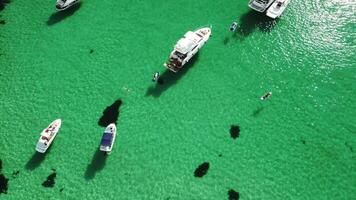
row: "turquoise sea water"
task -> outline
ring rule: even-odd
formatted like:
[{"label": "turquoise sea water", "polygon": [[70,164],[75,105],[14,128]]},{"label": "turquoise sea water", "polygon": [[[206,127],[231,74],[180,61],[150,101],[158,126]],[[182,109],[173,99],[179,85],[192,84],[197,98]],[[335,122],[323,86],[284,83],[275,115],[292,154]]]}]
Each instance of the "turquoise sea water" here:
[{"label": "turquoise sea water", "polygon": [[[356,2],[347,0],[291,1],[281,19],[273,21],[249,9],[246,1],[161,0],[151,1],[136,0],[100,1],[87,0],[62,15],[55,12],[54,1],[26,0],[12,0],[0,14],[6,24],[0,26],[0,157],[3,166],[2,173],[9,179],[7,194],[0,194],[1,199],[211,199],[228,199],[228,190],[239,191],[240,199],[355,199],[356,171],[356,127],[355,123],[356,71]],[[162,65],[176,42],[185,32],[211,24],[213,35],[187,69],[178,74],[167,73]],[[104,128],[97,124],[105,109],[119,99],[123,101],[117,123],[118,134],[112,155],[104,158],[97,150]],[[63,120],[62,126],[51,148],[44,157],[37,156],[34,149],[41,130],[58,117]],[[193,177],[195,169],[204,162],[209,162],[210,168],[202,178]],[[41,185],[51,173],[52,168],[56,169],[55,186],[47,189]],[[156,85],[150,81],[155,70],[163,73],[164,85]],[[240,125],[240,137],[234,140],[229,136],[230,125]],[[241,27],[235,35],[228,31],[229,25],[236,20]],[[273,92],[271,98],[263,102],[258,98],[269,90]],[[19,174],[13,178],[11,174],[18,170]]]}]

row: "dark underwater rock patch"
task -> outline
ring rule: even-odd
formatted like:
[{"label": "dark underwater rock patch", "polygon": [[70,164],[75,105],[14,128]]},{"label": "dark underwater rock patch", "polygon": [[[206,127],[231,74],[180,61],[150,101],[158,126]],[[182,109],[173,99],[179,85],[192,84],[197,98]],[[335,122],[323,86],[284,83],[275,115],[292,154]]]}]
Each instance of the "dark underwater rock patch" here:
[{"label": "dark underwater rock patch", "polygon": [[58,191],[63,192],[64,188],[62,188]]},{"label": "dark underwater rock patch", "polygon": [[8,185],[8,180],[10,179],[7,179],[1,172],[0,174],[0,194],[4,193],[5,194],[7,193]]},{"label": "dark underwater rock patch", "polygon": [[238,138],[240,135],[240,127],[237,125],[231,125],[230,132],[230,136],[234,139]]},{"label": "dark underwater rock patch", "polygon": [[7,193],[8,185],[9,178],[8,180],[2,173],[2,161],[0,158],[0,194],[4,193],[5,194]]},{"label": "dark underwater rock patch", "polygon": [[222,154],[220,154],[217,156],[222,157]]},{"label": "dark underwater rock patch", "polygon": [[0,20],[0,24],[5,25],[6,21],[5,23],[5,20]]},{"label": "dark underwater rock patch", "polygon": [[299,140],[303,143],[301,144],[306,144],[306,140],[303,139]]},{"label": "dark underwater rock patch", "polygon": [[118,99],[111,105],[107,107],[106,108],[103,112],[103,114],[101,118],[99,119],[98,124],[99,126],[106,127],[111,123],[115,123],[116,125],[119,116],[120,110],[119,112],[120,105],[121,107],[122,101],[119,99]]},{"label": "dark underwater rock patch", "polygon": [[43,187],[54,187],[55,183],[55,179],[57,174],[56,175],[56,170],[51,169],[53,170],[53,171],[42,184]]},{"label": "dark underwater rock patch", "polygon": [[197,167],[194,173],[194,176],[197,177],[204,177],[202,176],[206,175],[207,172],[209,168],[209,164],[210,166],[209,162],[205,162],[203,163]]},{"label": "dark underwater rock patch", "polygon": [[9,2],[10,4],[10,0],[0,0],[0,11],[4,9]]},{"label": "dark underwater rock patch", "polygon": [[346,142],[345,141],[345,146],[348,147],[351,152],[353,152],[353,149],[351,145]]},{"label": "dark underwater rock patch", "polygon": [[20,171],[18,169],[16,172],[15,170],[12,174],[12,178],[17,178],[19,175]]},{"label": "dark underwater rock patch", "polygon": [[239,192],[234,191],[236,190],[230,189],[228,192],[229,200],[239,200]]}]

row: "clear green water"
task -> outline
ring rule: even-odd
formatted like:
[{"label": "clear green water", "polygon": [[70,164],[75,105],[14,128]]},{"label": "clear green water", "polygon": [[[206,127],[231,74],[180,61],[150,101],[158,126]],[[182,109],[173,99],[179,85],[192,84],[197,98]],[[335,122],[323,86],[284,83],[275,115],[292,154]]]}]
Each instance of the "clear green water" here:
[{"label": "clear green water", "polygon": [[[292,1],[280,21],[271,21],[249,10],[247,1],[209,1],[205,0],[153,1],[134,0],[104,1],[85,0],[75,12],[68,16],[55,14],[54,1],[27,0],[14,0],[0,13],[7,24],[0,26],[0,103],[0,157],[3,162],[3,173],[10,179],[7,194],[0,194],[2,199],[228,199],[228,189],[239,191],[241,199],[354,199],[356,195],[356,137],[355,112],[356,84],[356,5],[352,0]],[[150,81],[154,71],[165,72],[163,64],[177,40],[187,31],[205,25],[213,25],[213,36],[202,50],[191,68],[177,75],[166,74],[164,85],[157,87]],[[104,128],[98,126],[98,121],[106,107],[114,103],[118,99],[123,99],[118,124],[118,134],[113,152],[106,160],[96,154]],[[52,147],[43,160],[33,159],[35,145],[42,129],[58,117],[64,121]],[[41,184],[51,172],[51,168],[58,170],[54,188],[44,188]],[[202,162],[210,162],[210,168],[203,178],[194,178],[194,171]],[[240,125],[240,137],[234,141],[229,134],[231,124]],[[227,30],[232,21],[238,21],[242,29],[235,35]],[[273,91],[273,96],[267,101],[262,102],[258,99],[265,91]],[[21,174],[13,179],[10,174],[19,169]]]}]

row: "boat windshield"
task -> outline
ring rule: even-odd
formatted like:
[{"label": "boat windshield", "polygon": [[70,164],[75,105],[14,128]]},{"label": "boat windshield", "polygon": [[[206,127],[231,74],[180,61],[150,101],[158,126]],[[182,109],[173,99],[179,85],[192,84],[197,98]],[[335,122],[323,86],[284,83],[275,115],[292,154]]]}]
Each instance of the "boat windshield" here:
[{"label": "boat windshield", "polygon": [[282,6],[282,2],[278,2],[277,5],[277,7],[281,7]]},{"label": "boat windshield", "polygon": [[184,54],[177,51],[175,51],[174,54],[176,56],[182,60],[184,60],[186,58],[187,54]]},{"label": "boat windshield", "polygon": [[255,1],[261,4],[267,4],[268,2],[268,0],[257,0]]},{"label": "boat windshield", "polygon": [[104,134],[101,141],[101,145],[104,146],[109,146],[110,148],[111,144],[113,138],[113,134],[109,133],[104,133]]}]

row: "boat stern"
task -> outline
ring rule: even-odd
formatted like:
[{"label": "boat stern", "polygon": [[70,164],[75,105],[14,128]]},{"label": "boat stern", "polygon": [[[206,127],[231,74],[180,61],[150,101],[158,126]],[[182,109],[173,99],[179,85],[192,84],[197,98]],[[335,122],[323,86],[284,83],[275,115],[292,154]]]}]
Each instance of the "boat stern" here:
[{"label": "boat stern", "polygon": [[44,142],[40,141],[39,141],[36,146],[36,149],[35,150],[40,153],[45,153],[48,148],[48,144],[47,146]]}]

